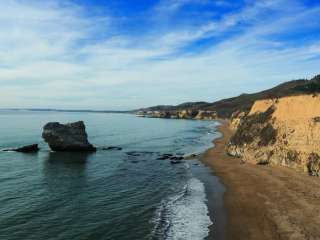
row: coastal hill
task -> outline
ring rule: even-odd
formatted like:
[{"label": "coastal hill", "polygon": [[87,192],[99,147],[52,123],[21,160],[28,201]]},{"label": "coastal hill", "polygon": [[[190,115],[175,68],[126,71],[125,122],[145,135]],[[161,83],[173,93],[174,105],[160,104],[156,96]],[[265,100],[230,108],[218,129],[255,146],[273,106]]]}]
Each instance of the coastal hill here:
[{"label": "coastal hill", "polygon": [[[255,93],[249,94],[242,94],[236,97],[220,100],[212,103],[204,102],[189,102],[174,106],[166,105],[162,105],[145,108],[134,111],[142,115],[153,117],[163,117],[170,118],[172,114],[175,116],[177,112],[185,111],[187,110],[193,112],[193,114],[197,115],[196,112],[200,110],[215,113],[217,118],[230,118],[234,112],[239,111],[249,112],[255,101],[264,99],[277,98],[288,96],[305,94],[317,92],[320,92],[320,75],[318,75],[313,78],[309,80],[303,79],[295,80],[283,83],[277,86],[270,89]],[[190,116],[187,118],[191,118]]]},{"label": "coastal hill", "polygon": [[159,106],[140,110],[138,114],[149,117],[188,119],[207,119],[228,118],[230,123],[230,127],[232,131],[232,135],[226,149],[229,155],[240,158],[243,163],[248,162],[261,165],[279,165],[288,167],[317,176],[320,176],[320,154],[319,150],[320,128],[320,88],[320,75],[308,80],[296,80],[284,83],[267,90],[252,94],[243,94],[237,97],[226,99],[212,103],[199,102],[193,103],[186,103],[176,106]]}]

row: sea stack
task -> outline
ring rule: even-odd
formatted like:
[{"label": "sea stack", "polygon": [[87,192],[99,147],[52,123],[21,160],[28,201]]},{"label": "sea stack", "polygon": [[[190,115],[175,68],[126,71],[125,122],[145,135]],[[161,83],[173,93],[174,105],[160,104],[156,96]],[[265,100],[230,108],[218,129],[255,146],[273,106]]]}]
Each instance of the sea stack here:
[{"label": "sea stack", "polygon": [[77,122],[69,123],[65,124],[61,124],[58,122],[49,122],[44,126],[42,136],[45,141],[53,151],[67,151],[88,152],[92,152],[97,150],[93,145],[89,143],[87,134],[85,129],[85,125],[83,121],[79,121]]}]

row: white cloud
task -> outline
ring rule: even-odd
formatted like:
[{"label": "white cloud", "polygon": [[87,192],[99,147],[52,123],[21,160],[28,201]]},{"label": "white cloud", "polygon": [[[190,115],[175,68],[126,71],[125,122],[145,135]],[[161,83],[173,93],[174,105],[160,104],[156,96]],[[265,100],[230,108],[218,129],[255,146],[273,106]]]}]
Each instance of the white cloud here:
[{"label": "white cloud", "polygon": [[154,9],[157,14],[164,15],[172,14],[177,11],[181,8],[186,5],[193,4],[207,4],[210,2],[207,0],[160,0],[160,1],[156,6]]},{"label": "white cloud", "polygon": [[[275,34],[284,34],[299,28],[317,28],[317,22],[309,23],[319,15],[319,9],[307,9],[297,1],[290,1],[291,6],[283,10],[284,0],[259,1],[250,3],[239,11],[227,14],[220,20],[205,22],[199,28],[187,24],[178,28],[156,30],[138,37],[129,35],[118,34],[115,21],[111,16],[88,16],[83,8],[69,3],[62,5],[53,0],[43,3],[33,1],[10,0],[0,3],[0,47],[0,92],[1,100],[0,107],[23,107],[98,108],[102,109],[113,108],[132,108],[157,104],[166,104],[194,100],[213,100],[247,91],[260,89],[290,78],[312,76],[319,67],[320,43],[315,39],[299,46],[286,45],[286,40],[271,38]],[[199,40],[219,37],[234,30],[235,34],[221,39],[201,52],[193,52],[191,48],[181,53],[181,49]],[[194,1],[188,0],[166,1],[175,10]],[[246,26],[238,28],[239,23]]]}]

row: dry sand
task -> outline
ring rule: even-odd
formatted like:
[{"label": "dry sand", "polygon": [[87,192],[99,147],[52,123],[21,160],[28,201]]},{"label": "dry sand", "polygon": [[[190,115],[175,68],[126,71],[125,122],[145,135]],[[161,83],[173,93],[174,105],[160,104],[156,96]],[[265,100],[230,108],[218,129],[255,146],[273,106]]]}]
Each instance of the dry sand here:
[{"label": "dry sand", "polygon": [[223,121],[219,129],[223,136],[222,138],[215,140],[215,146],[207,151],[201,160],[212,169],[215,175],[219,177],[227,190],[224,196],[225,207],[227,212],[227,224],[226,231],[227,239],[234,240],[263,240],[267,239],[314,240],[320,240],[320,178],[314,177],[310,177],[302,173],[283,167],[275,167],[254,165],[247,163],[242,165],[240,159],[228,156],[225,151],[225,145],[228,141],[232,133],[228,125],[228,121]]}]

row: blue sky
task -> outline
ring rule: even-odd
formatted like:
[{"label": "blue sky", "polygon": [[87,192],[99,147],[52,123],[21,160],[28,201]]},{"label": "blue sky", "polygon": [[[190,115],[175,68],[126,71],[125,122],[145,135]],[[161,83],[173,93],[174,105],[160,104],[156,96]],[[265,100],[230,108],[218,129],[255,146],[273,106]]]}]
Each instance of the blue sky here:
[{"label": "blue sky", "polygon": [[187,101],[212,101],[241,94],[265,89],[284,81],[300,78],[308,78],[320,73],[320,1],[301,0],[128,0],[8,0],[0,2],[0,94],[1,98],[0,107],[23,107],[93,109],[130,109],[160,104],[176,104]]}]

